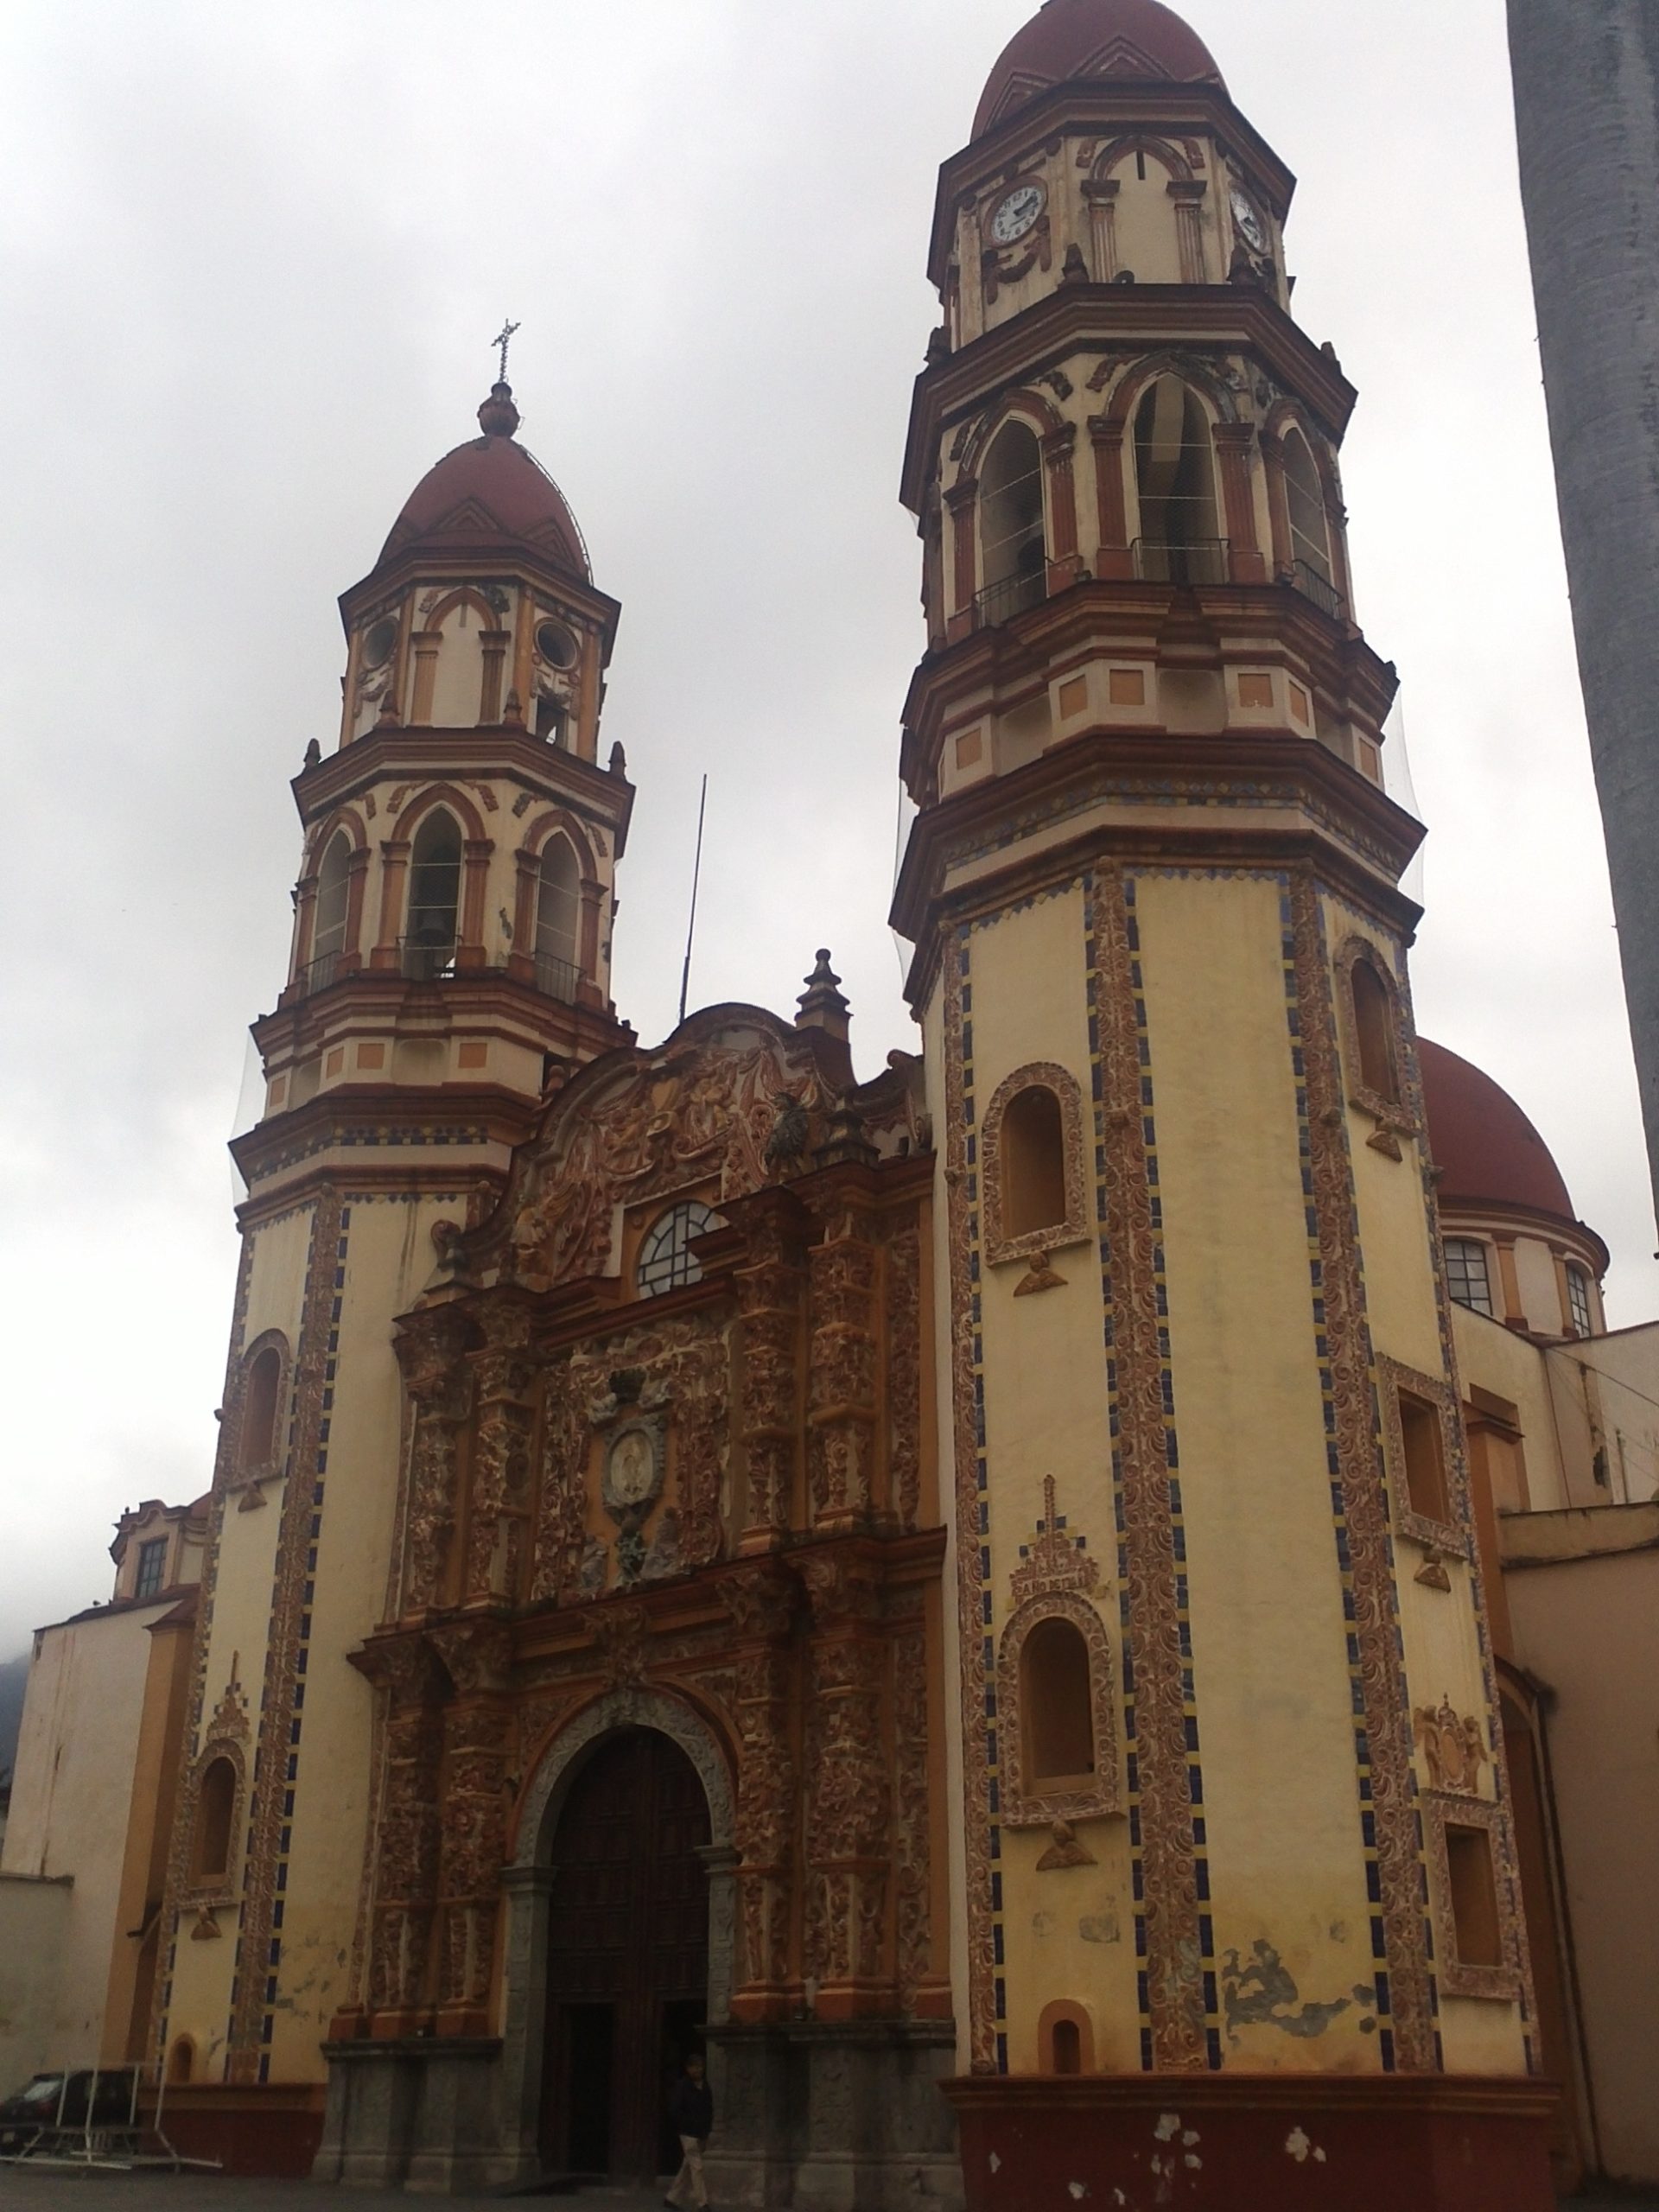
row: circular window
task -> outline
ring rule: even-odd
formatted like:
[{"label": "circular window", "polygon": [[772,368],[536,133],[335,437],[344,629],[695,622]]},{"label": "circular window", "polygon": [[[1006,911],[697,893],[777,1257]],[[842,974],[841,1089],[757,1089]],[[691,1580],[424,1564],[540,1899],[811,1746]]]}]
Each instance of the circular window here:
[{"label": "circular window", "polygon": [[636,1268],[637,1294],[642,1299],[658,1296],[702,1280],[702,1267],[689,1248],[692,1239],[723,1224],[721,1217],[701,1202],[687,1202],[676,1206],[657,1221],[642,1242]]},{"label": "circular window", "polygon": [[577,645],[572,635],[562,624],[550,620],[543,620],[538,625],[536,633],[537,650],[543,658],[556,668],[565,669],[573,665],[577,657]]},{"label": "circular window", "polygon": [[370,627],[364,639],[363,653],[365,666],[372,669],[382,666],[391,657],[396,644],[398,626],[394,619],[387,617],[378,620]]}]

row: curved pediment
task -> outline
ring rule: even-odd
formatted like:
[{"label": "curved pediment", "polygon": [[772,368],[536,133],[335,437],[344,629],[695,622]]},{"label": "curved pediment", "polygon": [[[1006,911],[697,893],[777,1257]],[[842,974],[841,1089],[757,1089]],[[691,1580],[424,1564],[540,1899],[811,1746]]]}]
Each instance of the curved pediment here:
[{"label": "curved pediment", "polygon": [[803,1172],[824,1135],[824,1118],[851,1076],[843,1049],[817,1031],[799,1031],[759,1007],[734,1005],[705,1009],[654,1050],[620,1049],[584,1069],[550,1104],[537,1135],[520,1147],[504,1198],[488,1224],[448,1246],[449,1262],[467,1274],[486,1271],[537,1290],[614,1271],[617,1228],[623,1210],[644,1199],[695,1191],[719,1205]]}]

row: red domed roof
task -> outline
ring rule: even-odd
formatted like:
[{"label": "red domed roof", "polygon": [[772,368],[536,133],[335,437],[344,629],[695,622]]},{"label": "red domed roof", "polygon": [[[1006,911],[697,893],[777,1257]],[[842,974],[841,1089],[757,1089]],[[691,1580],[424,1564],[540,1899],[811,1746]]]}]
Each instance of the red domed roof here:
[{"label": "red domed roof", "polygon": [[1570,1224],[1576,1218],[1567,1188],[1548,1147],[1520,1107],[1490,1076],[1445,1047],[1420,1038],[1419,1049],[1431,1155],[1441,1172],[1439,1192],[1442,1205],[1477,1211],[1485,1205],[1549,1216]]},{"label": "red domed roof", "polygon": [[554,564],[587,581],[591,573],[579,529],[558,487],[540,465],[512,435],[520,421],[508,387],[499,384],[478,411],[485,435],[454,448],[429,469],[408,499],[381,552],[380,563],[413,546],[493,551],[501,538],[514,538],[533,547]]},{"label": "red domed roof", "polygon": [[1220,71],[1202,40],[1160,0],[1047,0],[1040,10],[1010,41],[991,73],[976,116],[973,134],[976,139],[1035,94],[1068,79],[1081,77],[1208,83],[1226,90]]}]

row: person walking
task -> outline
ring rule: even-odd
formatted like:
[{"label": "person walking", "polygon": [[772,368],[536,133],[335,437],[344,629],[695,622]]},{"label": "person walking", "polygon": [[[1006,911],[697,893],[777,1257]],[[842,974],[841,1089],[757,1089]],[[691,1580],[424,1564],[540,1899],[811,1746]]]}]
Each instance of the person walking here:
[{"label": "person walking", "polygon": [[705,2079],[703,2057],[695,2051],[685,2058],[683,2073],[674,2082],[669,2098],[669,2116],[682,2146],[683,2164],[664,2202],[673,2212],[684,2212],[684,2208],[696,2208],[696,2212],[710,2212],[702,2157],[713,2126],[713,2096]]}]

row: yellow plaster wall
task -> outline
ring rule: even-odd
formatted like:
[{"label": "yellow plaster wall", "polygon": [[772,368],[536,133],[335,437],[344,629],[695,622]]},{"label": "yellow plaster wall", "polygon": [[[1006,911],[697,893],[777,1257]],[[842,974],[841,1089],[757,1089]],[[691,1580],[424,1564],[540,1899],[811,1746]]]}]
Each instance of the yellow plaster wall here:
[{"label": "yellow plaster wall", "polygon": [[[1562,1460],[1560,1437],[1550,1397],[1548,1369],[1541,1350],[1497,1321],[1453,1304],[1452,1323],[1460,1382],[1465,1397],[1477,1386],[1514,1405],[1519,1416],[1529,1501],[1533,1510],[1554,1509],[1569,1503],[1567,1477]],[[1583,1479],[1589,1481],[1587,1461]]]},{"label": "yellow plaster wall", "polygon": [[[286,1484],[276,1482],[263,1485],[264,1508],[242,1513],[234,1499],[226,1502],[217,1564],[203,1707],[205,1720],[217,1706],[234,1668],[248,1700],[251,1728],[257,1729],[269,1628],[276,1541]],[[188,1911],[181,1915],[168,2018],[170,2038],[189,2034],[198,2052],[197,2079],[219,2079],[229,2021],[236,1920],[229,1911],[219,1914],[219,1941],[194,1941]],[[245,1855],[246,1802],[242,1827],[232,1841],[232,1866],[239,1871]],[[165,1957],[159,1972],[166,1979]]]},{"label": "yellow plaster wall", "polygon": [[313,1210],[308,1204],[253,1230],[253,1252],[245,1324],[239,1351],[270,1329],[281,1329],[292,1351],[297,1345],[302,1308]]},{"label": "yellow plaster wall", "polygon": [[431,1224],[457,1210],[454,1199],[369,1200],[353,1200],[309,1658],[283,1937],[283,1952],[270,2071],[276,2080],[320,2079],[326,2071],[318,2046],[334,2012],[345,2003],[365,1844],[371,1767],[372,1692],[345,1656],[381,1618],[385,1606],[401,1445],[402,1388],[391,1344],[391,1319],[413,1304],[434,1269]]},{"label": "yellow plaster wall", "polygon": [[[1117,1648],[1115,1532],[1099,1259],[1093,1241],[1057,1249],[1051,1261],[1066,1287],[1036,1297],[1014,1297],[1028,1262],[982,1265],[982,1313],[993,1558],[997,1586],[996,1630],[1008,1618],[1007,1579],[1045,1511],[1043,1479],[1052,1473],[1069,1529],[1085,1536],[1103,1577],[1099,1604],[1114,1650]],[[1003,1921],[1011,2064],[1019,2071],[1038,2066],[1037,2022],[1044,2005],[1058,1997],[1082,2004],[1093,2021],[1096,2065],[1109,2069],[1139,2065],[1139,2028],[1127,1822],[1117,1817],[1077,1822],[1077,1834],[1098,1864],[1038,1874],[1035,1864],[1052,1840],[1046,1827],[1020,1832],[1002,1824]],[[999,1083],[1033,1061],[1056,1061],[1074,1075],[1084,1101],[1085,1183],[1092,1217],[1094,1140],[1083,892],[1077,885],[975,930],[972,944],[975,1091],[979,1122]],[[1121,1681],[1113,1681],[1116,1758],[1122,1763]]]},{"label": "yellow plaster wall", "polygon": [[1547,1363],[1553,1375],[1571,1374],[1582,1389],[1593,1389],[1609,1457],[1609,1481],[1606,1490],[1596,1494],[1599,1502],[1641,1503],[1659,1494],[1659,1325],[1649,1325],[1580,1343],[1571,1343],[1550,1351]]},{"label": "yellow plaster wall", "polygon": [[1306,2004],[1344,2005],[1321,2033],[1300,2038],[1279,2027],[1241,2025],[1226,2044],[1229,2063],[1262,2070],[1373,2070],[1378,2063],[1369,2006],[1352,1993],[1373,1976],[1341,1592],[1332,1522],[1275,882],[1146,877],[1137,889],[1164,1217],[1170,1319],[1217,1956],[1236,1950],[1247,1965],[1257,1940],[1272,1944]]}]

